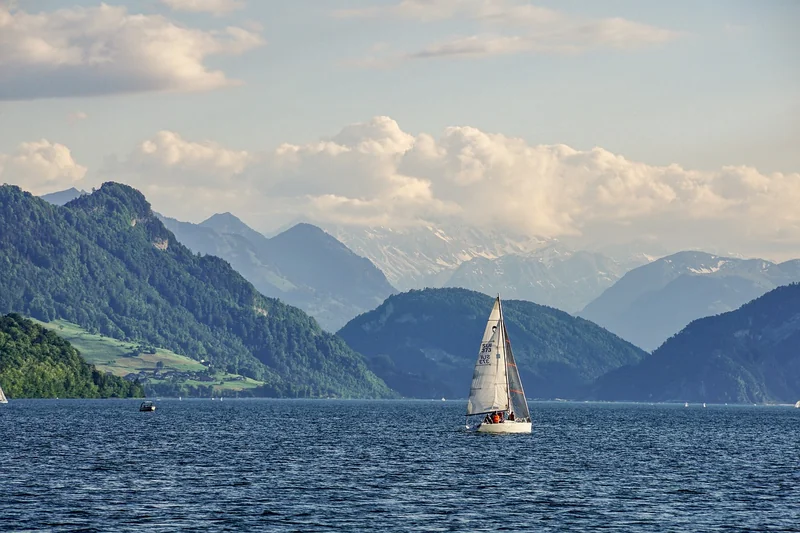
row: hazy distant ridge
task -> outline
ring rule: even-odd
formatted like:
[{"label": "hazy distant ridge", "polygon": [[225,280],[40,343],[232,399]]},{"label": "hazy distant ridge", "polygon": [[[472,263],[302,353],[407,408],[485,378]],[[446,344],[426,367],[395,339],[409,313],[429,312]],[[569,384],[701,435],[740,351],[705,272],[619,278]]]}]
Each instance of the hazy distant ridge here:
[{"label": "hazy distant ridge", "polygon": [[776,287],[800,280],[800,259],[778,264],[760,259],[744,259],[718,256],[702,252],[688,251],[671,255],[630,271],[583,310],[579,315],[595,322],[646,350],[653,350],[671,336],[695,319],[730,311]]}]

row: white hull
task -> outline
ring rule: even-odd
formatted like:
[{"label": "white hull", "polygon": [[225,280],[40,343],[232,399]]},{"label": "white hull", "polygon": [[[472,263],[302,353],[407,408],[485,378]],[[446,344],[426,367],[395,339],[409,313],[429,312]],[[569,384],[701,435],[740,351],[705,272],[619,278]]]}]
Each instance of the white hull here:
[{"label": "white hull", "polygon": [[478,427],[476,432],[505,434],[510,433],[531,433],[532,429],[532,422],[515,422],[506,420],[504,423],[491,424],[481,423]]}]

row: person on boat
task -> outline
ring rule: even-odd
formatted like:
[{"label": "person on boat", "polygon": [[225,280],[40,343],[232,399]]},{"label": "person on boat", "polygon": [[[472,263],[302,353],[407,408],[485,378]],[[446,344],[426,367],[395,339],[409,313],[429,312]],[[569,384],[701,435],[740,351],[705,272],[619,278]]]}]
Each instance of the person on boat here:
[{"label": "person on boat", "polygon": [[494,412],[492,416],[492,423],[500,423],[501,418],[498,412]]},{"label": "person on boat", "polygon": [[515,416],[513,411],[511,411],[508,416],[508,420],[510,421],[514,421],[515,420]]},{"label": "person on boat", "polygon": [[491,418],[489,413],[487,413],[484,418],[483,422],[487,424],[491,424],[492,422]]}]

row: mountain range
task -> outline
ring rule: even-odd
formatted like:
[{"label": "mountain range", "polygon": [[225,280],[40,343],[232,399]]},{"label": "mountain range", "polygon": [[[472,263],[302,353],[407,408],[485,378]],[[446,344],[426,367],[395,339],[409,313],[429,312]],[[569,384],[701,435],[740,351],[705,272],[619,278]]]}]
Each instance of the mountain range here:
[{"label": "mountain range", "polygon": [[[657,259],[628,247],[615,259],[601,251],[573,251],[560,243],[510,238],[493,248],[479,243],[489,235],[465,229],[458,235],[472,236],[474,248],[436,228],[371,233],[371,248],[389,265],[397,258],[396,280],[415,272],[432,283],[470,285],[481,292],[452,288],[412,290],[397,295],[374,265],[318,227],[297,223],[268,239],[227,212],[196,225],[156,216],[138,191],[111,182],[89,196],[72,190],[76,199],[62,208],[52,207],[10,186],[0,189],[0,312],[20,311],[44,320],[62,318],[107,335],[144,341],[205,359],[263,381],[262,395],[391,396],[388,386],[407,397],[464,397],[491,298],[481,293],[503,293],[509,330],[529,396],[666,401],[791,402],[797,380],[796,286],[782,287],[800,279],[800,261],[774,262],[686,251]],[[361,312],[331,337],[300,310],[261,295],[229,266],[240,270],[271,296],[301,302],[310,311],[323,294],[341,302],[339,318]],[[506,297],[516,291],[532,299],[575,308],[592,293],[602,293],[584,307],[580,319],[553,308]],[[416,238],[445,242],[417,254],[407,253]],[[356,297],[360,286],[388,289],[385,301],[370,291]],[[664,344],[650,356],[626,340],[649,350]],[[196,256],[178,242],[207,255]],[[381,244],[381,235],[395,236]]]},{"label": "mountain range", "polygon": [[[389,295],[396,291],[381,271],[368,260],[355,254],[332,236],[316,226],[305,223],[294,224],[271,238],[267,238],[231,213],[218,213],[197,225],[156,214],[180,242],[196,253],[213,255],[226,260],[264,295],[280,299],[288,304],[301,308],[316,319],[325,330],[333,332],[340,328],[350,319],[377,306]],[[40,197],[54,204],[61,205],[86,193],[74,188]]]},{"label": "mountain range", "polygon": [[553,307],[569,312],[578,312],[626,273],[628,269],[602,253],[570,250],[559,245],[549,245],[538,250],[524,254],[511,254],[495,258],[477,257],[459,264],[442,286],[467,288],[487,294],[501,294],[512,298],[526,300]]},{"label": "mountain range", "polygon": [[324,225],[327,231],[359,255],[369,258],[377,267],[383,271],[392,285],[402,291],[427,287],[441,287],[460,264],[474,258],[494,259],[510,254],[522,254],[536,250],[549,243],[549,240],[455,225],[421,225],[398,228],[333,225]]},{"label": "mountain range", "polygon": [[[463,289],[427,289],[411,291],[389,297],[381,306],[352,320],[337,333],[353,348],[368,358],[370,368],[396,391],[407,397],[466,397],[481,339],[493,302],[492,298],[480,293]],[[527,395],[534,398],[579,397],[596,378],[613,369],[638,362],[646,353],[596,325],[558,310],[524,301],[505,300],[503,306],[509,335]]]},{"label": "mountain range", "polygon": [[800,280],[800,259],[778,264],[760,259],[743,259],[718,256],[702,252],[690,251],[670,255],[630,271],[583,310],[581,316],[604,327],[649,352],[695,319],[730,311],[776,287]]},{"label": "mountain range", "polygon": [[756,403],[773,402],[793,403],[800,400],[800,284],[792,284],[775,289],[733,311],[693,321],[678,334],[673,336],[654,352],[639,363],[611,371],[596,382],[591,397],[604,400]]},{"label": "mountain range", "polygon": [[368,260],[355,254],[339,241],[316,226],[301,222],[269,239],[251,228],[231,213],[223,213],[212,216],[198,225],[160,216],[161,220],[180,242],[196,253],[215,255],[226,260],[264,295],[277,298],[291,305],[301,308],[316,319],[324,329],[334,332],[356,315],[374,308],[395,291],[382,272]]},{"label": "mountain range", "polygon": [[163,347],[228,371],[264,382],[258,394],[265,396],[329,396],[390,397],[394,393],[365,366],[362,356],[354,352],[338,337],[321,330],[314,319],[298,309],[262,295],[225,261],[213,256],[197,256],[179,242],[152,211],[143,194],[127,186],[109,181],[92,194],[80,196],[60,208],[10,185],[0,186],[0,312],[17,312],[45,322],[61,318],[91,331],[126,341],[140,341]]}]

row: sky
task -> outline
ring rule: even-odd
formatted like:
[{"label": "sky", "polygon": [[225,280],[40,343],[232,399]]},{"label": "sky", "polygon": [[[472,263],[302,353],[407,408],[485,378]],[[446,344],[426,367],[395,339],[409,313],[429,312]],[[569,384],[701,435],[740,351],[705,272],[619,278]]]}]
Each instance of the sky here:
[{"label": "sky", "polygon": [[0,180],[39,194],[75,187],[87,190],[113,179],[140,189],[159,213],[196,223],[217,212],[230,211],[263,232],[300,217],[318,222],[397,227],[443,221],[588,243],[654,239],[673,249],[705,248],[781,260],[800,256],[800,38],[794,30],[800,22],[800,2],[789,0],[622,1],[430,0],[144,0],[136,2],[57,0],[0,0]]}]

